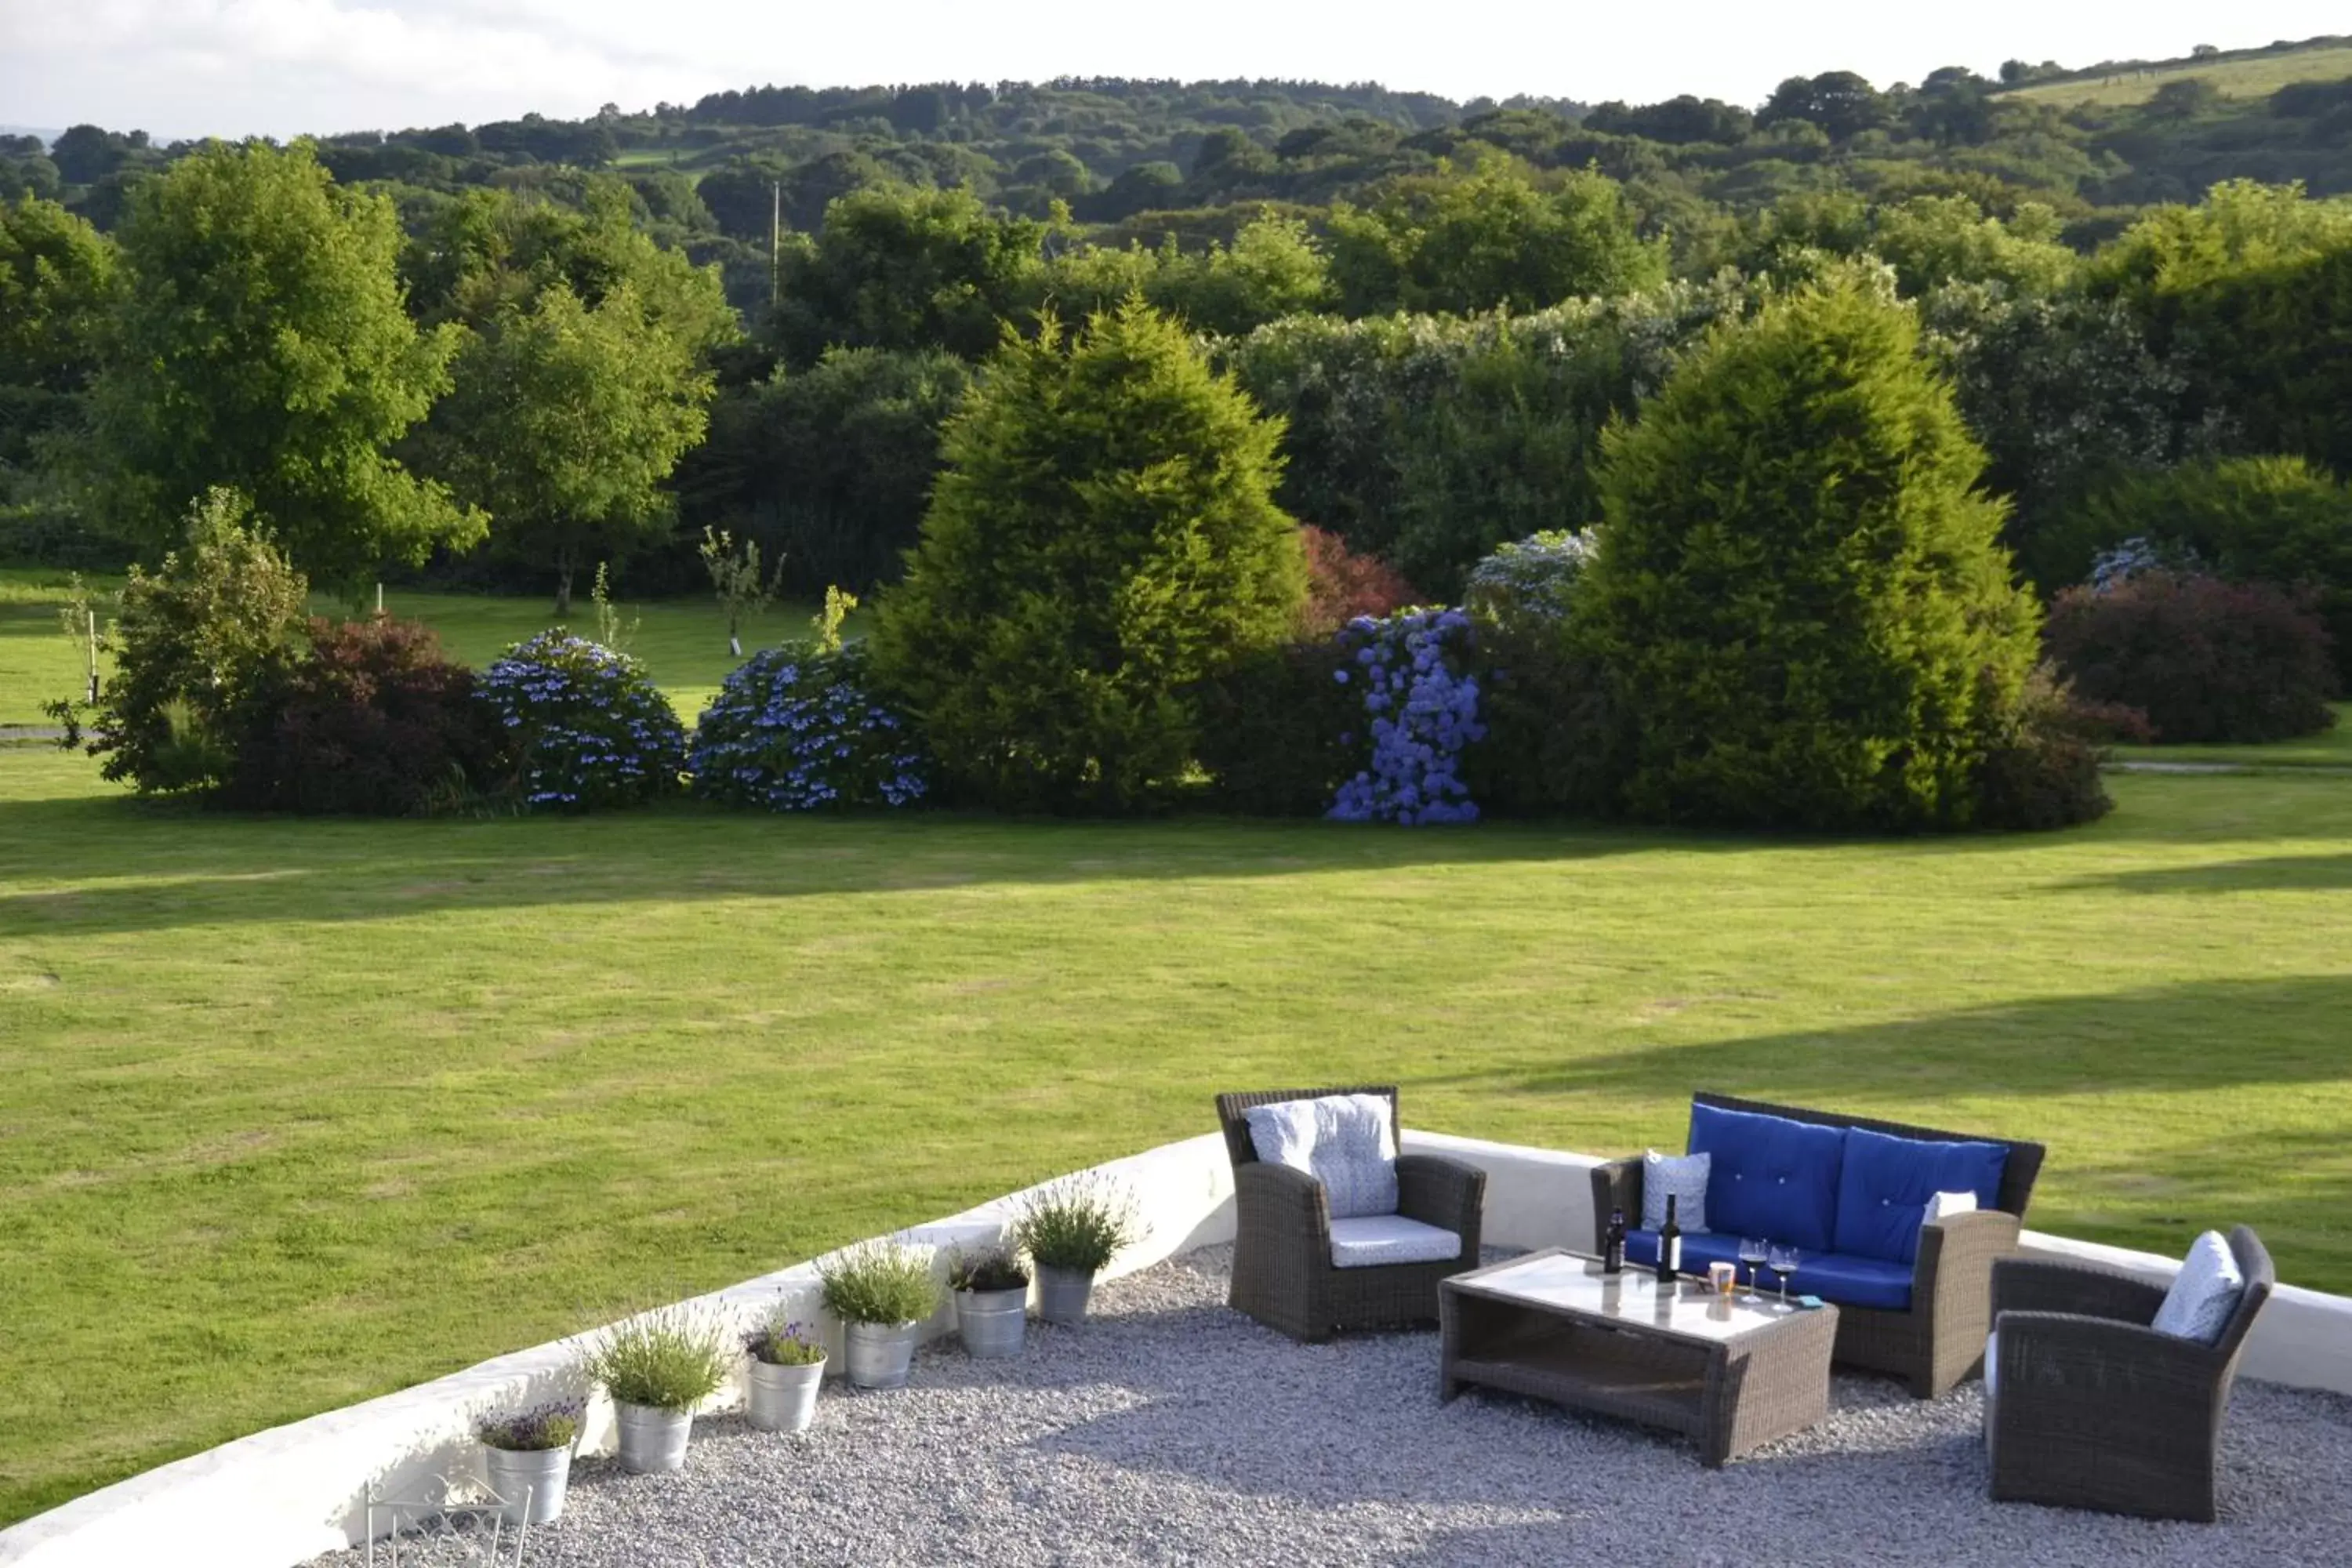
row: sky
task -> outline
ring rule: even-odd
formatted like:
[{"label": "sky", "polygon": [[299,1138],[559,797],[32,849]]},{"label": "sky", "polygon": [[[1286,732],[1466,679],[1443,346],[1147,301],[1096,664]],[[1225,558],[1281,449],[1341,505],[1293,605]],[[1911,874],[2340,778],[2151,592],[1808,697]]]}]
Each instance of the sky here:
[{"label": "sky", "polygon": [[1403,7],[1370,0],[1190,0],[1151,6],[1092,0],[0,0],[0,123],[52,129],[83,121],[174,136],[320,133],[511,118],[530,110],[576,119],[610,101],[633,110],[747,85],[1038,79],[1064,74],[1193,78],[1274,77],[1381,83],[1454,97],[1533,95],[1643,102],[1688,92],[1756,104],[1785,76],[1854,68],[1883,86],[1955,63],[1991,74],[2009,57],[2082,66],[2110,58],[2179,56],[2201,42],[2230,48],[2352,29],[2345,0],[2252,0],[2236,5],[2027,0],[1918,5],[1892,0],[1576,5],[1573,0]]}]

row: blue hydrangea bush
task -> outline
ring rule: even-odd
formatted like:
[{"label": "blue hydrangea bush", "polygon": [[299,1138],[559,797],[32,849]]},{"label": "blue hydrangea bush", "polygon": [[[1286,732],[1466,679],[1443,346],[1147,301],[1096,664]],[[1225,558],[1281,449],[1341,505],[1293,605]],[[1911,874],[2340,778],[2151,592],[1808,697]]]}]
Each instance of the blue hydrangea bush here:
[{"label": "blue hydrangea bush", "polygon": [[709,799],[786,812],[855,805],[904,806],[921,801],[929,789],[929,764],[909,721],[871,695],[864,647],[855,643],[829,651],[795,642],[756,655],[730,674],[697,724],[691,763],[695,791]]},{"label": "blue hydrangea bush", "polygon": [[1574,590],[1596,549],[1597,531],[1589,528],[1581,531],[1547,531],[1500,546],[1473,567],[1466,583],[1465,607],[1486,625],[1510,627],[1529,624],[1557,624],[1571,613]]},{"label": "blue hydrangea bush", "polygon": [[1424,825],[1475,822],[1479,812],[1459,773],[1465,747],[1483,737],[1477,680],[1460,667],[1470,637],[1471,621],[1460,608],[1410,610],[1383,619],[1358,618],[1339,635],[1348,657],[1334,673],[1334,680],[1360,690],[1370,745],[1370,764],[1342,784],[1328,814],[1333,820]]},{"label": "blue hydrangea bush", "polygon": [[519,643],[481,674],[477,692],[497,715],[515,746],[519,763],[515,789],[520,805],[533,810],[587,810],[641,805],[680,789],[687,742],[682,724],[635,659],[558,628]]}]

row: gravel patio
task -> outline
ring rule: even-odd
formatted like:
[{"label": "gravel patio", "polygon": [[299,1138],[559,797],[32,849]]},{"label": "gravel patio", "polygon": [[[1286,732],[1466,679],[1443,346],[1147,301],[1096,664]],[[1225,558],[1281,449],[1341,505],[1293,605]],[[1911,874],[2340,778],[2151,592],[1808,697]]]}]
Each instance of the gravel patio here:
[{"label": "gravel patio", "polygon": [[[1228,1249],[1211,1247],[1099,1289],[1094,1321],[1076,1331],[1033,1323],[1022,1360],[972,1363],[949,1340],[920,1353],[908,1389],[863,1395],[829,1382],[814,1428],[799,1439],[753,1432],[736,1415],[700,1419],[683,1476],[630,1477],[608,1458],[578,1463],[564,1521],[532,1532],[528,1563],[593,1568],[730,1568],[749,1564],[1122,1563],[1879,1563],[2192,1564],[2342,1562],[2352,1542],[2352,1400],[2240,1380],[2231,1413],[2220,1525],[2171,1525],[1986,1500],[1979,1384],[1935,1403],[1915,1402],[1893,1381],[1839,1375],[1828,1422],[1717,1472],[1704,1469],[1685,1442],[1534,1404],[1475,1394],[1439,1404],[1434,1332],[1359,1335],[1301,1347],[1223,1306]],[[455,1563],[466,1555],[448,1543],[404,1553],[404,1563]],[[357,1550],[316,1560],[321,1568],[355,1568]]]}]

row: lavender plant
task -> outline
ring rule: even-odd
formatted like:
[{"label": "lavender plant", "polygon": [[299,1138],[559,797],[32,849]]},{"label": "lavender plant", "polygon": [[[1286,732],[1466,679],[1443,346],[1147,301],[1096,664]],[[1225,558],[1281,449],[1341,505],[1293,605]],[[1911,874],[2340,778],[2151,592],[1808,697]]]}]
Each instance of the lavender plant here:
[{"label": "lavender plant", "polygon": [[487,1447],[506,1451],[529,1452],[568,1448],[578,1437],[585,1403],[576,1398],[553,1400],[519,1412],[481,1417],[475,1425],[476,1438]]},{"label": "lavender plant", "polygon": [[1383,620],[1358,619],[1340,635],[1352,658],[1333,674],[1337,681],[1360,689],[1370,745],[1370,764],[1342,784],[1327,816],[1335,820],[1423,826],[1476,821],[1478,810],[1460,775],[1463,749],[1486,732],[1480,718],[1476,679],[1456,669],[1446,656],[1467,640],[1471,623],[1465,611],[1451,608],[1408,611]]},{"label": "lavender plant", "polygon": [[771,1365],[814,1365],[827,1359],[824,1345],[812,1326],[786,1318],[781,1313],[745,1333],[742,1342],[745,1352],[755,1360]]},{"label": "lavender plant", "polygon": [[732,672],[697,723],[690,763],[696,793],[708,798],[785,812],[848,805],[905,806],[922,800],[929,789],[929,764],[908,721],[870,694],[863,644],[841,645],[828,650],[818,645],[793,643],[760,653]]},{"label": "lavender plant", "polygon": [[483,673],[476,688],[513,739],[520,760],[517,789],[526,809],[583,810],[644,804],[679,788],[687,742],[682,725],[636,660],[558,628],[519,643]]}]

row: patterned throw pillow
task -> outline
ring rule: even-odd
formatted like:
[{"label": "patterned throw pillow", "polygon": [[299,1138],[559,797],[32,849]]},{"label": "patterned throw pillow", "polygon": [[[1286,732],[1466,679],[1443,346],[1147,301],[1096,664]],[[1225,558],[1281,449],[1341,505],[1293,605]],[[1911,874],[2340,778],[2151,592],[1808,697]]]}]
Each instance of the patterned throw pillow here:
[{"label": "patterned throw pillow", "polygon": [[2210,1344],[2216,1342],[2231,1317],[2246,1282],[2225,1240],[2218,1232],[2207,1231],[2193,1242],[2151,1326],[2158,1331]]},{"label": "patterned throw pillow", "polygon": [[1400,1198],[1395,1166],[1397,1147],[1388,1098],[1377,1095],[1351,1095],[1279,1102],[1248,1109],[1245,1114],[1253,1145],[1260,1160],[1302,1171],[1323,1184],[1333,1220],[1395,1214]]},{"label": "patterned throw pillow", "polygon": [[1643,1157],[1642,1229],[1655,1232],[1664,1226],[1667,1196],[1676,1199],[1676,1223],[1684,1235],[1707,1233],[1706,1201],[1712,1155],[1706,1152],[1672,1157],[1651,1149]]}]

